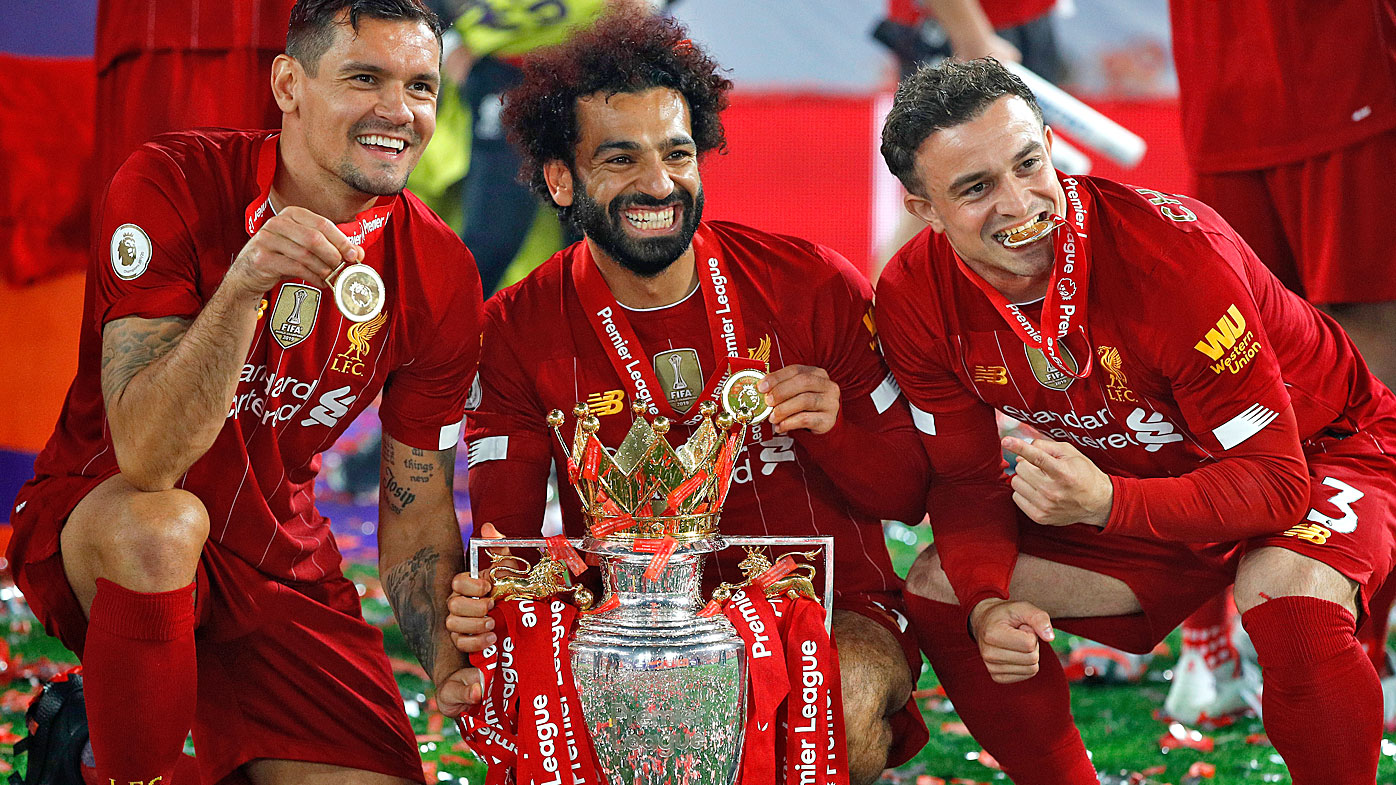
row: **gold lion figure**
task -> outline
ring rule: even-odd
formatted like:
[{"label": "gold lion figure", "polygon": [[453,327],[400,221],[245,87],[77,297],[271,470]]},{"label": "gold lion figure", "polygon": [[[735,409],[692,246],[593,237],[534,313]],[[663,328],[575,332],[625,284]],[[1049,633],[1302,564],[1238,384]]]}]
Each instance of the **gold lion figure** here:
[{"label": "gold lion figure", "polygon": [[[562,563],[546,555],[542,556],[536,566],[521,557],[510,555],[498,555],[490,553],[491,564],[488,573],[493,585],[490,597],[497,600],[516,599],[541,599],[560,593],[572,593],[575,604],[582,610],[590,609],[594,601],[593,593],[580,584],[569,587],[565,585],[566,570]],[[517,562],[522,568],[511,566],[505,562]]]},{"label": "gold lion figure", "polygon": [[[784,594],[793,599],[799,596],[804,596],[817,602],[821,600],[814,589],[813,580],[816,574],[816,568],[810,563],[799,563],[793,572],[779,579],[767,587],[766,594],[772,597]],[[723,582],[714,590],[712,598],[719,602],[725,602],[736,591],[751,585],[755,579],[774,564],[764,555],[764,549],[758,546],[744,546],[748,554],[738,565],[744,575],[744,580],[736,584]],[[797,556],[807,560],[813,560],[820,552],[820,548],[807,552],[793,552],[781,556]]]}]

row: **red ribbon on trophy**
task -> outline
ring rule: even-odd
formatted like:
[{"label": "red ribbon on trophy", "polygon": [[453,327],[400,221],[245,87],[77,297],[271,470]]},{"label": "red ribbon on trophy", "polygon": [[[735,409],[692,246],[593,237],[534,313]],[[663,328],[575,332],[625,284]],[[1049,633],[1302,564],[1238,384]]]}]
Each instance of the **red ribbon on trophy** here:
[{"label": "red ribbon on trophy", "polygon": [[781,714],[780,723],[784,731],[785,782],[790,783],[813,782],[819,785],[849,785],[846,743],[843,726],[842,701],[837,652],[824,627],[825,611],[817,602],[801,596],[784,603],[781,628],[789,679],[789,695]]},{"label": "red ribbon on trophy", "polygon": [[[519,784],[604,785],[580,704],[567,650],[579,614],[575,606],[558,595],[546,598],[501,600],[490,613],[499,641],[470,657],[484,679],[484,701],[459,720],[463,739],[488,766],[487,785],[503,785],[512,769]],[[746,646],[748,700],[740,785],[813,782],[819,785],[849,785],[837,653],[824,627],[825,611],[818,602],[806,597],[769,599],[763,591],[750,587],[735,591],[720,609],[733,624]]]},{"label": "red ribbon on trophy", "polygon": [[770,602],[763,593],[750,594],[744,589],[733,594],[723,610],[746,644],[749,695],[740,783],[751,785],[776,782],[775,726],[777,710],[789,691],[783,647],[779,643],[779,626]]}]

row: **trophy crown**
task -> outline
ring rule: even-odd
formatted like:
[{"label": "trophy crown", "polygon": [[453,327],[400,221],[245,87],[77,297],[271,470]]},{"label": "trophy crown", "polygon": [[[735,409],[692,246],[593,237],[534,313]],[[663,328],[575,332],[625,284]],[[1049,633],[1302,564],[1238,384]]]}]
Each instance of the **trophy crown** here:
[{"label": "trophy crown", "polygon": [[732,469],[743,445],[747,419],[718,412],[718,405],[708,400],[699,407],[700,423],[690,438],[676,449],[666,439],[672,423],[664,415],[647,420],[645,403],[637,401],[630,407],[635,416],[624,440],[612,449],[602,444],[598,437],[600,421],[582,402],[572,409],[576,423],[570,443],[561,432],[566,419],[561,410],[551,410],[546,419],[561,444],[568,461],[568,477],[580,498],[590,534],[594,539],[624,541],[672,536],[681,541],[692,541],[715,535],[720,511],[730,487]]}]

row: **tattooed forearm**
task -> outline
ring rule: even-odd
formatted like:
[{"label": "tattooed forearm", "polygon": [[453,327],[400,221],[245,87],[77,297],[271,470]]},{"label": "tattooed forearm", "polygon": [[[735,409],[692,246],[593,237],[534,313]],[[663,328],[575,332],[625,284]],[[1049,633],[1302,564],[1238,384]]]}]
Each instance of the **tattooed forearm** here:
[{"label": "tattooed forearm", "polygon": [[416,500],[416,495],[408,486],[400,482],[390,466],[385,465],[382,469],[383,473],[381,480],[381,497],[393,513],[401,515],[410,504]]},{"label": "tattooed forearm", "polygon": [[175,317],[148,319],[136,317],[117,318],[104,325],[102,340],[102,387],[113,446],[121,472],[135,487],[148,491],[172,488],[182,474],[210,448],[227,421],[238,380],[257,322],[255,305],[220,286],[191,322]]},{"label": "tattooed forearm", "polygon": [[436,463],[426,460],[426,451],[414,448],[411,456],[406,459],[403,465],[412,473],[410,479],[415,483],[425,483],[430,481],[436,474],[438,467]]},{"label": "tattooed forearm", "polygon": [[103,396],[109,403],[121,394],[135,375],[176,347],[188,330],[189,321],[176,317],[141,319],[132,317],[113,321],[104,327],[101,378]]},{"label": "tattooed forearm", "polygon": [[383,585],[400,627],[407,642],[430,678],[435,672],[436,646],[436,632],[446,624],[434,596],[436,572],[440,557],[436,549],[429,546],[417,551],[413,556],[389,569],[383,576]]},{"label": "tattooed forearm", "polygon": [[400,515],[422,495],[438,496],[444,494],[445,498],[449,499],[453,483],[455,448],[439,451],[431,451],[394,444],[392,439],[386,439],[383,445],[380,472],[380,498],[392,513]]}]

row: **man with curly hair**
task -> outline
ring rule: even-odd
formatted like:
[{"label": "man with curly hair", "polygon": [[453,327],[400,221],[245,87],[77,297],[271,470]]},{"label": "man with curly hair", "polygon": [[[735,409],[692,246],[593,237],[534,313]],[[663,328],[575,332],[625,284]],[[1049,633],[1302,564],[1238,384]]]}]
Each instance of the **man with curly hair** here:
[{"label": "man with curly hair", "polygon": [[[725,144],[720,116],[731,84],[673,20],[617,15],[526,63],[524,82],[507,96],[504,120],[525,156],[524,172],[533,188],[586,236],[487,305],[484,351],[467,425],[473,517],[517,537],[539,534],[550,470],[565,474],[566,460],[544,425],[547,411],[590,400],[605,443],[619,444],[630,425],[626,398],[670,419],[679,439],[692,432],[696,414],[734,362],[767,362],[772,371],[758,387],[773,414],[752,428],[723,512],[722,530],[731,535],[832,535],[836,538],[833,636],[839,648],[851,781],[872,783],[886,766],[910,759],[927,735],[909,695],[921,665],[900,613],[902,584],[891,568],[880,520],[919,518],[925,490],[925,465],[910,418],[876,348],[869,282],[829,248],[732,223],[704,221],[699,156]],[[462,651],[477,651],[493,641],[486,614],[488,582],[459,575],[448,622]],[[708,581],[741,580],[736,554],[724,553],[712,562]],[[579,502],[564,491],[561,517],[570,536],[584,532]]]}]

